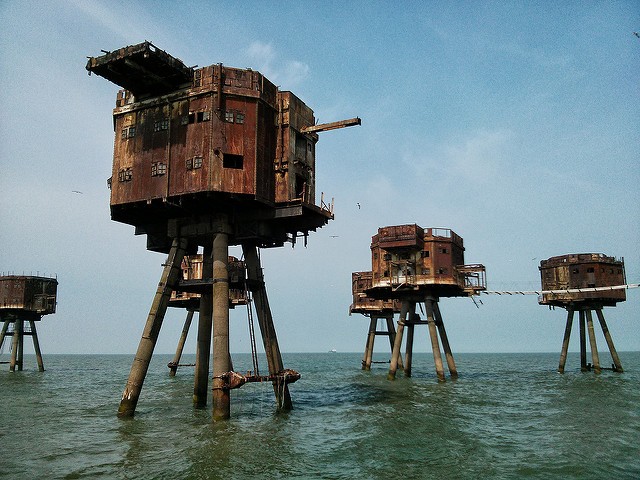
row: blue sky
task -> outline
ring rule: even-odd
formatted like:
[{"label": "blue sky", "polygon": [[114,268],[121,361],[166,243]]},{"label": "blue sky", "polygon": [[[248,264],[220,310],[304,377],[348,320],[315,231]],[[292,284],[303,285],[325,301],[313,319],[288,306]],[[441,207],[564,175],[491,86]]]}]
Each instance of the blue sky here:
[{"label": "blue sky", "polygon": [[[60,282],[58,312],[42,321],[39,330],[43,353],[134,353],[161,271],[163,256],[145,251],[145,238],[134,236],[132,227],[110,221],[107,179],[110,175],[113,147],[112,111],[118,87],[85,71],[86,56],[148,40],[192,66],[219,63],[258,70],[283,89],[291,90],[313,109],[320,123],[360,116],[363,126],[322,133],[317,148],[317,191],[335,199],[335,220],[311,236],[308,244],[262,252],[270,300],[282,351],[363,351],[368,319],[347,314],[351,298],[351,272],[370,269],[370,240],[380,226],[409,223],[452,229],[465,239],[466,262],[486,264],[489,289],[539,289],[539,260],[568,253],[597,252],[624,258],[628,282],[640,282],[640,139],[638,134],[640,67],[640,2],[139,2],[62,0],[42,2],[0,1],[0,239],[0,272],[57,274]],[[441,308],[454,352],[560,351],[566,312],[538,306],[536,297],[483,297],[478,309],[470,299],[442,299]],[[618,350],[639,350],[640,290],[628,291],[628,301],[604,312]],[[170,309],[155,352],[173,353],[185,313]],[[231,312],[232,351],[245,352],[250,348],[244,309]],[[415,339],[415,350],[428,350],[426,330]],[[195,327],[186,348],[195,351]],[[570,349],[578,349],[575,331]]]}]

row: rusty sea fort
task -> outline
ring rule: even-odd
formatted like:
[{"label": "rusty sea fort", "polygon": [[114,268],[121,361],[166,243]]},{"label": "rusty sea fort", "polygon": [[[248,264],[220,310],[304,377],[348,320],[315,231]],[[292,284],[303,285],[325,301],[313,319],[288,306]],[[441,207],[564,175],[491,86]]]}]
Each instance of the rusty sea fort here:
[{"label": "rusty sea fort", "polygon": [[[626,372],[581,373],[577,353],[570,351],[565,374],[556,373],[557,352],[536,354],[460,354],[456,357],[461,373],[459,380],[439,383],[434,379],[431,353],[414,354],[415,375],[391,382],[386,379],[387,365],[375,365],[370,372],[360,370],[361,353],[284,354],[286,363],[304,374],[301,380],[290,388],[296,404],[291,412],[275,413],[271,384],[258,384],[235,391],[231,422],[211,423],[211,408],[194,409],[190,401],[193,390],[193,370],[184,367],[171,379],[166,366],[172,355],[155,355],[147,376],[144,397],[133,420],[116,418],[117,402],[130,367],[131,355],[46,355],[47,372],[37,372],[33,356],[25,355],[25,370],[18,372],[0,371],[0,387],[4,401],[0,425],[0,437],[6,449],[1,461],[0,478],[29,479],[39,476],[50,478],[345,478],[621,478],[637,478],[640,473],[640,352],[620,352]],[[251,368],[249,354],[233,356],[239,370]],[[389,360],[387,351],[376,360]]]}]

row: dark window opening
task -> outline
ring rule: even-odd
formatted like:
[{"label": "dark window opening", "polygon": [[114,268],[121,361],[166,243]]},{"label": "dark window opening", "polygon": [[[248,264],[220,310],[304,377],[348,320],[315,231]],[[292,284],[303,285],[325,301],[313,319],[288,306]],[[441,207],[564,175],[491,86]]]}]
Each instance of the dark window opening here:
[{"label": "dark window opening", "polygon": [[422,275],[430,275],[431,273],[429,268],[423,268],[422,271]]},{"label": "dark window opening", "polygon": [[192,124],[195,123],[195,113],[189,113],[188,118],[188,124]]},{"label": "dark window opening", "polygon": [[579,273],[579,269],[578,268],[574,268],[572,271],[573,274],[577,274]]},{"label": "dark window opening", "polygon": [[245,123],[244,122],[245,116],[243,113],[237,113],[235,119],[236,123],[241,124]]},{"label": "dark window opening", "polygon": [[390,271],[386,270],[383,272],[383,276],[387,277],[388,275],[389,277],[389,272]]},{"label": "dark window opening", "polygon": [[447,269],[445,268],[439,268],[438,273],[441,274],[447,274]]},{"label": "dark window opening", "polygon": [[430,252],[428,251],[421,251],[421,256],[422,258],[426,258],[430,257]]},{"label": "dark window opening", "polygon": [[126,182],[132,180],[132,168],[123,168],[125,169],[120,169],[118,173],[118,178],[119,182]]},{"label": "dark window opening", "polygon": [[225,114],[225,121],[231,123],[235,122],[234,121],[234,113],[230,111],[226,111]]},{"label": "dark window opening", "polygon": [[594,269],[593,267],[589,267],[588,269],[587,267],[587,273],[594,273]]},{"label": "dark window opening", "polygon": [[223,156],[223,167],[226,168],[239,169],[243,169],[243,156],[241,155],[232,154],[224,153]]},{"label": "dark window opening", "polygon": [[170,129],[169,128],[169,119],[164,119],[154,122],[154,132],[157,132]]},{"label": "dark window opening", "polygon": [[204,116],[204,112],[200,111],[202,112],[197,112],[196,115],[197,120],[195,120],[199,123],[203,121]]},{"label": "dark window opening", "polygon": [[448,249],[446,248],[442,248],[441,251],[441,253],[446,254],[448,253]]},{"label": "dark window opening", "polygon": [[163,163],[159,162],[156,162],[152,164],[151,169],[151,175],[154,176],[161,176],[166,174],[167,169],[167,165]]},{"label": "dark window opening", "polygon": [[385,254],[384,255],[383,259],[387,261],[391,260],[392,257],[391,254],[387,253]]},{"label": "dark window opening", "polygon": [[295,198],[304,198],[305,194],[306,186],[306,182],[304,177],[300,175],[296,174],[295,179]]}]

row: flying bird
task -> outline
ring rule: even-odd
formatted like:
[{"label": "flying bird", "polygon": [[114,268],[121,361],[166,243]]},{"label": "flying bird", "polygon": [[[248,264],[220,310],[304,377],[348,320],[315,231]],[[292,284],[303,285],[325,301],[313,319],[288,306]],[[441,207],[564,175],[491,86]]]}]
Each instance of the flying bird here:
[{"label": "flying bird", "polygon": [[79,194],[83,194],[83,192],[75,190],[72,190],[72,193]]},{"label": "flying bird", "polygon": [[360,203],[359,203],[356,204],[359,210],[361,207]]}]

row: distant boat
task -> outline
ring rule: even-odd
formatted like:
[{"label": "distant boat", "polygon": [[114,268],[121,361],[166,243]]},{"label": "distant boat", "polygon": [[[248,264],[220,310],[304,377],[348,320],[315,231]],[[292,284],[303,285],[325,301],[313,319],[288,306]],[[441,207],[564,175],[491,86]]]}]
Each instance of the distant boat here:
[{"label": "distant boat", "polygon": [[331,353],[335,353],[338,351],[335,349],[336,348],[332,349],[328,352]]}]

